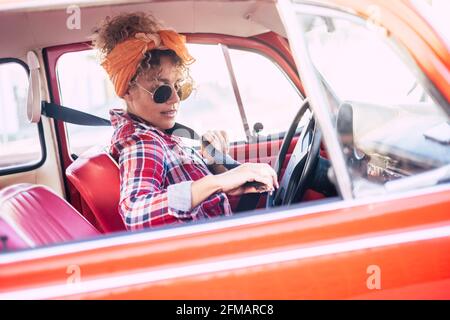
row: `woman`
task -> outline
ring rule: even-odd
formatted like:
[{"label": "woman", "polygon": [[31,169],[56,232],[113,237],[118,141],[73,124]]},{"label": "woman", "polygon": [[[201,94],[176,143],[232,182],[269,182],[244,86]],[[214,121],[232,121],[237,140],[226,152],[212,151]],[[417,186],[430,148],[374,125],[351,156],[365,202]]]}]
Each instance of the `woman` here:
[{"label": "woman", "polygon": [[[176,116],[179,111],[180,99],[185,99],[192,90],[188,67],[194,60],[187,51],[184,37],[171,30],[166,30],[152,16],[141,13],[122,14],[106,21],[94,32],[93,43],[101,55],[102,64],[114,85],[117,95],[126,101],[126,110],[114,109],[110,111],[111,119],[114,129],[110,152],[119,163],[121,184],[119,209],[127,228],[131,230],[211,217],[232,214],[227,195],[238,195],[246,193],[271,191],[278,186],[276,174],[269,165],[249,163],[228,171],[221,166],[213,167],[214,175],[210,172],[203,158],[197,152],[188,152],[180,139],[165,131],[174,127]],[[204,137],[216,148],[223,152],[227,152],[228,146],[226,135],[222,132],[208,132]],[[245,182],[256,181],[264,184],[263,188],[257,190],[253,187],[244,187]]]}]

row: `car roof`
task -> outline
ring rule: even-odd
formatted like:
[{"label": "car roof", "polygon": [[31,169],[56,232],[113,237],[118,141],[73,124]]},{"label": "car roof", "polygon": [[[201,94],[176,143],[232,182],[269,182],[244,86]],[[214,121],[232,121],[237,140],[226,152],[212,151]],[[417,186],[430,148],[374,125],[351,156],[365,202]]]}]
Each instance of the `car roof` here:
[{"label": "car roof", "polygon": [[140,11],[151,12],[167,26],[183,33],[201,33],[206,32],[246,37],[271,31],[284,34],[284,29],[280,18],[277,12],[275,0],[249,0],[227,1],[223,0],[203,1],[169,0],[137,1],[102,0],[92,1],[79,1],[81,10],[80,29],[69,30],[66,26],[67,19],[74,12],[67,8],[74,3],[70,0],[47,1],[37,0],[20,1],[0,0],[0,42],[2,46],[0,57],[24,57],[27,51],[46,47],[87,41],[95,25],[106,17],[125,12],[133,12]]},{"label": "car roof", "polygon": [[[74,4],[72,0],[0,0],[0,42],[2,46],[0,57],[24,57],[28,50],[45,47],[86,41],[95,25],[105,17],[123,12],[144,11],[151,12],[168,26],[173,28],[182,33],[214,33],[247,37],[269,31],[273,31],[285,36],[284,28],[276,8],[277,0],[130,0],[82,0],[77,2],[77,6],[81,8],[81,28],[72,30],[66,28],[66,22],[71,13],[68,9]],[[445,63],[449,61],[449,48],[430,25],[409,0],[396,1],[374,0],[310,0],[306,3],[313,3],[342,8],[362,16],[370,16],[374,6],[395,14],[426,39]]]}]

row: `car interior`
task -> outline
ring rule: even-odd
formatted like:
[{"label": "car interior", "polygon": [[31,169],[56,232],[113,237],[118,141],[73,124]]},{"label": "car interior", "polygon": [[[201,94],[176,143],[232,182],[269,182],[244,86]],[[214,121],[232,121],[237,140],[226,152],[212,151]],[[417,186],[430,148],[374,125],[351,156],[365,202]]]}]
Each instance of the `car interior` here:
[{"label": "car interior", "polygon": [[[301,83],[296,74],[293,59],[289,52],[281,21],[272,1],[205,2],[195,5],[187,1],[156,2],[148,3],[87,5],[81,8],[81,29],[66,28],[65,22],[72,11],[66,11],[66,7],[41,8],[35,11],[12,10],[1,13],[0,26],[3,30],[13,23],[16,27],[9,33],[0,33],[2,48],[1,63],[19,63],[27,72],[27,98],[19,113],[27,117],[39,137],[29,148],[40,146],[40,161],[16,165],[12,162],[0,168],[0,220],[1,252],[7,252],[88,239],[126,230],[118,210],[119,196],[119,167],[103,145],[92,145],[81,152],[70,152],[67,123],[89,125],[80,127],[79,131],[87,130],[91,133],[108,124],[108,120],[83,111],[83,105],[66,105],[60,95],[57,62],[65,54],[90,50],[88,36],[93,26],[105,16],[120,12],[149,11],[180,32],[187,35],[189,43],[224,46],[257,52],[270,60],[282,73],[297,92],[296,106],[291,113],[293,117],[278,111],[278,116],[284,118],[284,130],[259,135],[264,125],[256,121],[251,134],[247,122],[245,141],[232,141],[230,155],[239,162],[232,164],[230,168],[246,161],[268,162],[274,166],[279,176],[280,188],[272,195],[248,194],[241,197],[230,197],[233,211],[238,215],[244,212],[258,214],[274,207],[308,203],[323,199],[340,200],[338,193],[328,174],[330,167],[320,130],[316,124],[307,99],[303,96]],[[191,138],[202,133],[191,129]],[[182,123],[189,128],[190,123]]]},{"label": "car interior", "polygon": [[[245,162],[261,162],[271,164],[278,175],[280,187],[273,194],[250,194],[228,197],[235,217],[257,215],[290,207],[308,206],[342,200],[321,130],[299,77],[283,25],[274,1],[145,1],[109,1],[87,2],[82,7],[44,4],[30,9],[18,7],[0,12],[0,30],[9,30],[0,34],[0,113],[0,253],[126,234],[125,225],[119,212],[120,186],[119,166],[107,151],[112,132],[107,111],[124,105],[115,95],[106,75],[96,59],[89,37],[96,24],[107,16],[125,12],[150,12],[186,37],[189,49],[197,60],[191,71],[197,86],[192,96],[181,104],[182,111],[172,132],[185,132],[180,136],[189,148],[200,149],[202,133],[212,129],[227,130],[231,139],[229,156],[234,160],[226,164],[229,170]],[[354,39],[367,39],[368,46],[346,44],[341,63],[329,64],[330,56],[312,54],[314,66],[330,107],[330,113],[352,181],[355,198],[376,189],[376,194],[408,188],[402,179],[442,168],[429,184],[447,183],[450,178],[449,127],[448,117],[427,88],[410,75],[397,79],[377,71],[384,64],[364,60],[364,65],[374,65],[373,69],[351,68],[356,62],[353,56],[370,57],[366,52],[352,52],[358,50],[372,50],[371,44],[365,32],[338,19],[316,17],[306,21],[306,39],[314,52],[315,39],[320,38],[325,52],[333,56],[335,41],[340,42],[355,30]],[[393,83],[404,85],[399,91],[403,102],[381,101],[390,95]],[[375,78],[366,75],[370,71],[380,76],[376,86],[363,80]],[[218,150],[209,149],[216,159],[226,159]],[[361,96],[348,94],[348,88],[354,89]],[[384,65],[389,72],[394,63]],[[339,81],[344,73],[347,81]]]}]

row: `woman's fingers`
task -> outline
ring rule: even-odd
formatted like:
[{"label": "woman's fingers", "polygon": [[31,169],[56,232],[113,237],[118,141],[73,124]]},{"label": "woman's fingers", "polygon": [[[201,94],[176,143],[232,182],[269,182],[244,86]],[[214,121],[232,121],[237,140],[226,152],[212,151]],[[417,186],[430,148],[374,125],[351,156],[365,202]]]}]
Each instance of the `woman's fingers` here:
[{"label": "woman's fingers", "polygon": [[[267,191],[269,190],[271,191],[274,189],[273,180],[271,176],[266,174],[258,174],[260,175],[255,175],[253,179],[254,179],[254,181],[262,183],[262,184],[265,185],[260,188]],[[258,187],[257,189],[259,189]]]},{"label": "woman's fingers", "polygon": [[209,148],[207,149],[211,151],[211,147],[213,147],[215,149],[220,150],[220,143],[217,139],[212,133],[213,132],[208,131],[203,135],[203,139],[207,141],[208,141],[211,146],[207,147]]},{"label": "woman's fingers", "polygon": [[243,187],[243,191],[242,192],[243,194],[252,193],[259,193],[262,192],[257,189],[258,188],[252,187]]},{"label": "woman's fingers", "polygon": [[262,182],[265,186],[265,191],[273,191],[274,189],[279,187],[277,175],[276,173],[270,165],[266,164],[251,164],[250,170],[251,169],[253,173],[252,179],[253,177],[254,181]]},{"label": "woman's fingers", "polygon": [[217,141],[215,141],[215,138],[211,131],[207,131],[203,136],[204,139],[206,140],[215,147],[216,147],[217,143]]},{"label": "woman's fingers", "polygon": [[203,138],[212,144],[213,147],[220,151],[224,153],[228,153],[229,148],[228,137],[225,131],[207,131],[203,136]]},{"label": "woman's fingers", "polygon": [[273,184],[276,188],[279,188],[278,178],[276,173],[274,169],[268,164],[266,164],[264,170],[271,176]]},{"label": "woman's fingers", "polygon": [[[221,175],[220,180],[222,184],[222,190],[227,193],[233,194],[252,193],[273,192],[277,186],[278,188],[277,176],[272,167],[267,164],[255,163],[246,163]],[[262,186],[254,185],[246,185],[246,182],[259,182]]]},{"label": "woman's fingers", "polygon": [[220,130],[220,133],[224,141],[225,152],[228,153],[229,151],[229,139],[228,135],[226,131],[222,130],[221,132]]},{"label": "woman's fingers", "polygon": [[224,153],[227,153],[228,146],[225,138],[221,132],[217,131],[213,133],[215,134],[215,135],[220,142],[221,148],[220,150]]}]

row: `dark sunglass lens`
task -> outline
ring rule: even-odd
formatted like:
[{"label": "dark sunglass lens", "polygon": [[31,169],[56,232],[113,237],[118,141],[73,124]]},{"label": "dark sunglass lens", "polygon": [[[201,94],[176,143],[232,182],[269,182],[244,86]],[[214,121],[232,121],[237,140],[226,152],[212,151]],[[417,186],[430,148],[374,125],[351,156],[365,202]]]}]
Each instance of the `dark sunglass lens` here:
[{"label": "dark sunglass lens", "polygon": [[155,102],[161,104],[167,102],[170,98],[172,94],[172,90],[170,86],[166,85],[162,85],[155,91],[153,97]]}]

